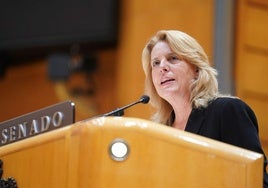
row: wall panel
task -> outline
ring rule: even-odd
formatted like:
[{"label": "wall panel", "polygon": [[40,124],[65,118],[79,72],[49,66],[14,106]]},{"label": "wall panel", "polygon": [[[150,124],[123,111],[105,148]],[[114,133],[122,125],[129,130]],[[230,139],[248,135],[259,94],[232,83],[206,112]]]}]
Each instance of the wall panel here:
[{"label": "wall panel", "polygon": [[268,100],[268,77],[267,73],[268,63],[268,37],[267,39],[268,27],[267,23],[268,17],[268,4],[266,0],[238,0],[237,8],[236,29],[236,38],[235,61],[236,91],[237,95],[247,102],[254,110],[258,119],[261,141],[265,149],[265,153],[268,154],[268,118],[267,114]]}]

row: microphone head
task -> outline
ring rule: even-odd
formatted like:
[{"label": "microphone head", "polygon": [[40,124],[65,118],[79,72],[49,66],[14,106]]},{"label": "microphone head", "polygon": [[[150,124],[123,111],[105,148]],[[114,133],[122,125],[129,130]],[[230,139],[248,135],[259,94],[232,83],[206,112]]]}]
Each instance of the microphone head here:
[{"label": "microphone head", "polygon": [[149,102],[150,98],[150,97],[146,95],[142,95],[144,96],[141,96],[140,101],[141,103],[145,104]]}]

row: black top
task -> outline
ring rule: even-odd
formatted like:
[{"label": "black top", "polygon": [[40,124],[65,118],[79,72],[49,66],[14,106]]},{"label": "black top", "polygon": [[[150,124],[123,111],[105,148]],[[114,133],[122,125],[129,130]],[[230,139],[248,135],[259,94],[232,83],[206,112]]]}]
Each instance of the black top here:
[{"label": "black top", "polygon": [[210,102],[207,108],[193,109],[188,120],[185,130],[186,131],[200,135],[220,141],[226,143],[260,153],[264,155],[264,187],[268,186],[268,175],[265,170],[267,163],[266,157],[260,143],[258,132],[258,124],[257,119],[253,111],[246,103],[241,100],[237,98],[225,97],[220,97]]}]

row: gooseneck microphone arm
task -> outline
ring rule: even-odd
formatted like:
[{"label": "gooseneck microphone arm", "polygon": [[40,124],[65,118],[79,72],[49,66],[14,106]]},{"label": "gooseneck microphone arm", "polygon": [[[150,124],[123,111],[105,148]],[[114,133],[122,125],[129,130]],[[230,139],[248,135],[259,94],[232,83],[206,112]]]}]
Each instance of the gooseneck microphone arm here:
[{"label": "gooseneck microphone arm", "polygon": [[120,108],[114,110],[110,112],[103,115],[104,116],[123,116],[124,114],[124,110],[130,107],[139,103],[143,103],[144,104],[148,103],[150,99],[149,96],[145,95],[141,96],[139,100],[129,104]]}]

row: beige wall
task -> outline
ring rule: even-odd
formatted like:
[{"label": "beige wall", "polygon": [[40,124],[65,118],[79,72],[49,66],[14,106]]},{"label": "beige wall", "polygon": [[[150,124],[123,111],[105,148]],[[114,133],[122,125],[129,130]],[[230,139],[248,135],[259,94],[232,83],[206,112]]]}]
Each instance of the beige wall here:
[{"label": "beige wall", "polygon": [[265,149],[265,153],[268,154],[268,118],[267,114],[268,100],[268,75],[266,70],[268,69],[268,37],[267,39],[268,27],[267,23],[268,17],[268,1],[264,0],[238,0],[237,18],[236,23],[237,23],[236,34],[236,59],[234,67],[235,69],[237,95],[247,102],[252,107],[256,114],[259,122],[259,130],[262,143]]}]

